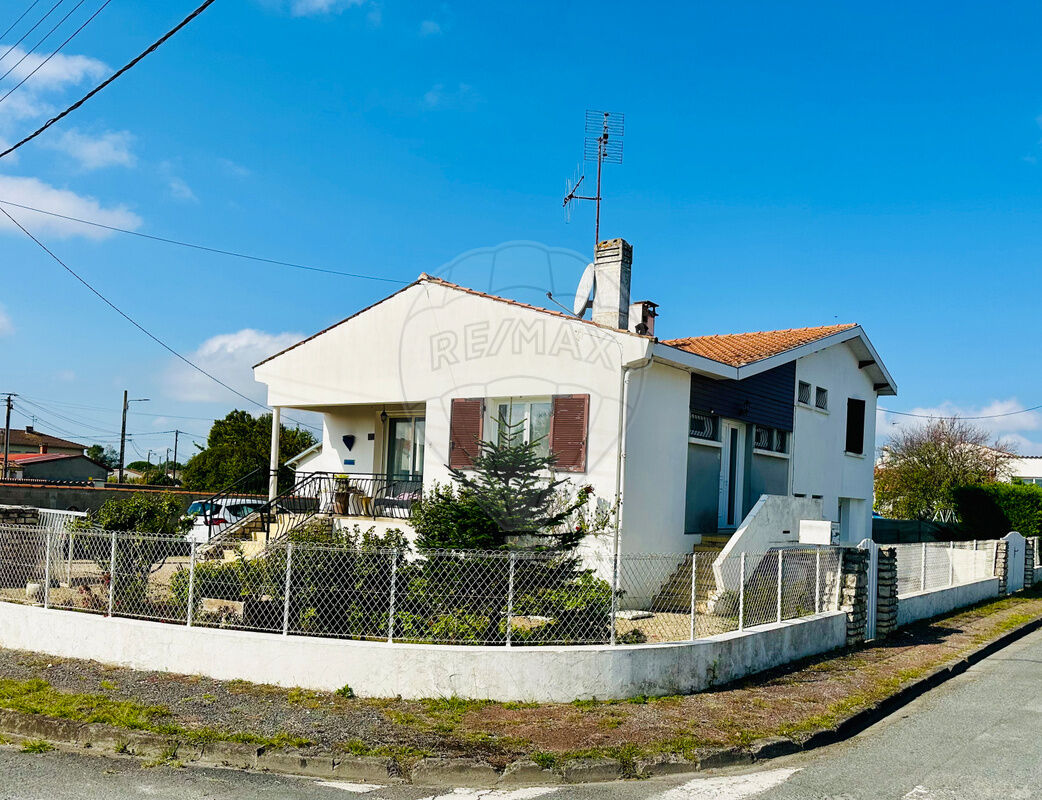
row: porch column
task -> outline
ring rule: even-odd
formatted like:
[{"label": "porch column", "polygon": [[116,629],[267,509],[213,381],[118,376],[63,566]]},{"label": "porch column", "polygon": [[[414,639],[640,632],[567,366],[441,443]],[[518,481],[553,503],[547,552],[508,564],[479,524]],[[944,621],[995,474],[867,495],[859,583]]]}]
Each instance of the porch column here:
[{"label": "porch column", "polygon": [[272,410],[272,420],[271,443],[269,489],[268,496],[270,500],[274,500],[278,493],[278,488],[277,484],[279,465],[279,450],[281,419],[281,408],[276,406]]}]

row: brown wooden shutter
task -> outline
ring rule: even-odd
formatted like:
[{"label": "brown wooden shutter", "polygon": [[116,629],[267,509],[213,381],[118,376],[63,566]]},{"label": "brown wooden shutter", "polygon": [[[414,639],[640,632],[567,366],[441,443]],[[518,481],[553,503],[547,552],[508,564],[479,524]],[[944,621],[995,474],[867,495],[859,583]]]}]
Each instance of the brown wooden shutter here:
[{"label": "brown wooden shutter", "polygon": [[472,399],[454,398],[451,402],[449,457],[449,468],[468,469],[473,467],[474,458],[478,455],[483,426],[484,402],[480,399]]},{"label": "brown wooden shutter", "polygon": [[579,395],[557,395],[552,398],[552,410],[550,436],[550,451],[556,458],[555,469],[563,471],[585,472],[587,465],[587,450],[589,394]]}]

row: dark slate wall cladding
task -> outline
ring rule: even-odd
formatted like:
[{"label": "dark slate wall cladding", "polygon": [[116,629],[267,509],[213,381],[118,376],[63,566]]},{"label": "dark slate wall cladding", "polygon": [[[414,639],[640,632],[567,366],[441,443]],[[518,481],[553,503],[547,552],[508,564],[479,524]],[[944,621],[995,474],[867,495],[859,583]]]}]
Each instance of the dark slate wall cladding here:
[{"label": "dark slate wall cladding", "polygon": [[795,396],[796,365],[794,361],[740,381],[728,380],[716,380],[696,374],[692,374],[691,389],[691,410],[707,412],[734,419],[792,431]]}]

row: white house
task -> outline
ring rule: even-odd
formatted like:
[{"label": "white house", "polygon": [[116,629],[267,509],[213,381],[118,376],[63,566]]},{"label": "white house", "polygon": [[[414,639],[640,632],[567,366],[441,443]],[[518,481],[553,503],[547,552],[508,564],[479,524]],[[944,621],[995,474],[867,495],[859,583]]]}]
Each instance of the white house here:
[{"label": "white house", "polygon": [[[267,386],[270,406],[319,412],[323,417],[322,447],[308,453],[296,469],[371,477],[383,496],[362,508],[341,511],[379,516],[381,509],[406,509],[421,489],[450,480],[449,467],[469,467],[478,441],[492,437],[502,412],[523,423],[525,434],[557,455],[557,469],[608,502],[621,497],[619,546],[622,552],[688,552],[703,533],[734,532],[763,495],[784,497],[799,519],[809,506],[840,525],[844,542],[869,536],[873,488],[873,449],[877,395],[895,395],[896,387],[862,328],[854,324],[658,341],[654,335],[655,303],[630,303],[631,246],[618,238],[597,245],[592,319],[583,319],[479,292],[425,274],[396,293],[255,366],[255,377]],[[791,536],[796,525],[775,515],[771,518]]]},{"label": "white house", "polygon": [[1026,484],[1042,486],[1042,456],[1019,456],[1008,459],[1007,470],[1010,480],[1016,480]]}]

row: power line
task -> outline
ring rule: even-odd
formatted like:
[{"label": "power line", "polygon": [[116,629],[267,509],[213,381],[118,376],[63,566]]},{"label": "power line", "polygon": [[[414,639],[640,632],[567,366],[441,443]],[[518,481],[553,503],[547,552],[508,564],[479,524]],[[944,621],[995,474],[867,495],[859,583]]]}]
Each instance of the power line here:
[{"label": "power line", "polygon": [[956,418],[962,420],[981,420],[1001,418],[1042,410],[1042,405],[1037,405],[1031,407],[1014,411],[995,414],[985,415],[966,416],[958,414],[920,414],[909,412],[904,412],[878,407],[878,410],[891,414],[915,418],[928,419],[949,419]]},{"label": "power line", "polygon": [[20,44],[41,24],[65,1],[63,0],[58,0],[28,31],[23,34],[21,38],[8,48],[0,58],[0,63]]},{"label": "power line", "polygon": [[88,25],[91,23],[112,0],[106,0],[103,4],[65,40],[18,83],[4,94],[0,99],[0,103],[7,99],[11,94],[19,88],[56,55],[74,38]]},{"label": "power line", "polygon": [[0,35],[0,39],[2,39],[16,27],[21,21],[41,0],[34,0],[24,12]]},{"label": "power line", "polygon": [[[229,391],[252,404],[265,409],[269,407],[240,392],[198,365],[174,349],[135,320],[106,297],[66,264],[45,245],[23,226],[0,205],[0,212],[6,217],[79,282],[107,305],[135,327],[178,359]],[[316,430],[316,426],[299,423]]]},{"label": "power line", "polygon": [[158,49],[163,44],[207,9],[216,0],[205,0],[202,4],[177,25],[161,37],[149,47],[80,99],[54,117],[50,119],[35,131],[0,153],[0,159],[15,151],[44,132],[50,127],[79,108],[90,99],[131,69],[150,54]]},{"label": "power line", "polygon": [[21,58],[2,75],[0,75],[0,82],[4,79],[33,53],[86,1],[84,0],[78,0],[74,6],[67,12],[65,16],[61,19],[30,49],[24,52]]},{"label": "power line", "polygon": [[102,229],[134,236],[145,239],[192,249],[280,266],[359,279],[379,281],[405,285],[410,281],[379,276],[344,271],[257,256],[144,233],[108,225],[37,208],[6,200],[0,199],[0,204],[6,205]]}]

